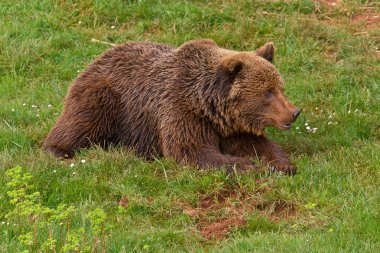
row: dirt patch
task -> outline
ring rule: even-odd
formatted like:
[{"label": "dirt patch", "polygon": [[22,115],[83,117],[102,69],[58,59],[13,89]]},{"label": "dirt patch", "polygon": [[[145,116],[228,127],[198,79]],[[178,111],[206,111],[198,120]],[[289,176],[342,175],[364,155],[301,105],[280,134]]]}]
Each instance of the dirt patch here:
[{"label": "dirt patch", "polygon": [[[204,196],[202,196],[198,206],[202,209],[214,210],[215,211],[219,210],[225,206],[225,202],[229,200],[238,200],[246,198],[244,197],[245,193],[243,192],[239,192],[228,189],[221,189],[220,191],[212,193],[212,194]],[[238,195],[240,194],[241,196]]]},{"label": "dirt patch", "polygon": [[183,211],[184,213],[191,217],[195,217],[199,215],[199,211],[186,204],[184,204],[182,205]]},{"label": "dirt patch", "polygon": [[324,24],[328,26],[339,27],[352,31],[354,35],[361,34],[368,34],[368,31],[380,28],[380,12],[374,7],[360,6],[356,6],[356,8],[346,8],[350,5],[341,0],[318,0],[316,5],[317,15],[318,19]]},{"label": "dirt patch", "polygon": [[201,233],[203,237],[209,240],[215,239],[216,240],[223,240],[230,230],[236,227],[241,227],[247,224],[246,223],[246,222],[242,215],[241,217],[232,217],[219,220],[204,227],[200,229],[200,233]]},{"label": "dirt patch", "polygon": [[224,188],[209,194],[200,194],[197,203],[193,206],[186,202],[182,202],[181,205],[184,213],[191,217],[195,218],[197,223],[197,227],[201,235],[208,240],[221,240],[225,238],[231,230],[237,227],[241,227],[247,224],[244,218],[244,213],[246,209],[253,210],[254,205],[252,204],[253,200],[245,191],[237,189]]},{"label": "dirt patch", "polygon": [[324,54],[325,58],[331,60],[335,62],[337,61],[337,52],[330,50],[332,51],[328,50],[324,52]]},{"label": "dirt patch", "polygon": [[128,208],[129,204],[129,198],[126,196],[122,196],[118,203],[119,206],[123,206],[124,208]]},{"label": "dirt patch", "polygon": [[198,217],[203,218],[207,216],[211,213],[216,213],[220,211],[225,211],[231,214],[240,214],[243,212],[242,208],[248,208],[253,209],[251,204],[246,202],[245,206],[243,202],[250,198],[247,193],[242,191],[227,189],[222,189],[211,194],[200,194],[199,199],[195,207],[185,202],[181,204],[184,213],[192,217]]},{"label": "dirt patch", "polygon": [[181,202],[181,206],[184,213],[196,220],[198,230],[203,237],[208,240],[223,240],[233,229],[245,226],[247,223],[244,217],[245,213],[250,213],[257,212],[272,222],[280,222],[295,217],[299,214],[297,210],[297,204],[283,201],[263,202],[261,198],[262,194],[272,190],[269,183],[265,180],[257,181],[257,190],[250,193],[241,189],[224,188],[210,194],[200,194],[198,202],[193,206],[186,202]]},{"label": "dirt patch", "polygon": [[373,28],[380,27],[380,13],[372,10],[366,10],[365,12],[353,15],[351,20],[352,20],[353,23],[358,25],[363,24],[365,28]]}]

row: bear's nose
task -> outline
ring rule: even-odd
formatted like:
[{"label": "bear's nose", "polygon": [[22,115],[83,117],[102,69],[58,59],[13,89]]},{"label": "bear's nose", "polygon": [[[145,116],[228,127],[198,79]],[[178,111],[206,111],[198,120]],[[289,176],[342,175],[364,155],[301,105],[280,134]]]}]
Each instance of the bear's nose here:
[{"label": "bear's nose", "polygon": [[296,108],[293,112],[293,120],[295,121],[301,112],[302,110],[298,108]]}]

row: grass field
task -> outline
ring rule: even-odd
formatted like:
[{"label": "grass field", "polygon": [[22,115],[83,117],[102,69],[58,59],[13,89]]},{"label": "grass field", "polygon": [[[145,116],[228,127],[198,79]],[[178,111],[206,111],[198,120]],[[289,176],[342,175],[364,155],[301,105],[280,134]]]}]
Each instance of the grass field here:
[{"label": "grass field", "polygon": [[[54,249],[42,248],[52,230],[57,252],[63,251],[66,244],[93,248],[98,239],[97,252],[379,252],[380,244],[380,5],[374,1],[157,1],[93,1],[1,0],[0,8],[0,252],[54,252]],[[277,49],[275,64],[282,74],[286,84],[286,93],[292,101],[304,110],[291,131],[266,130],[269,136],[280,143],[292,156],[292,160],[298,167],[298,173],[294,178],[278,174],[244,175],[227,175],[221,171],[199,171],[194,168],[179,166],[170,160],[144,161],[115,147],[106,152],[97,147],[81,151],[74,159],[65,161],[59,160],[41,151],[41,144],[61,111],[64,97],[70,84],[79,72],[111,46],[105,44],[90,42],[92,38],[102,41],[119,44],[128,41],[152,41],[179,45],[188,40],[199,37],[212,38],[222,47],[238,50],[253,50],[269,41],[273,41]],[[39,192],[41,196],[34,201],[55,210],[60,204],[71,204],[74,208],[69,218],[70,230],[82,233],[76,236],[81,243],[70,242],[67,231],[57,220],[50,224],[51,231],[42,224],[47,215],[30,212],[28,217],[6,218],[6,214],[16,210],[7,193],[11,189],[5,185],[13,178],[6,171],[18,165],[32,176],[29,183],[35,185],[28,193]],[[100,222],[110,229],[97,233],[93,228],[87,214],[98,207],[107,216]],[[29,243],[18,237],[32,231],[37,227],[37,236]],[[308,132],[305,124],[318,130]],[[75,247],[66,251],[75,252]]]}]

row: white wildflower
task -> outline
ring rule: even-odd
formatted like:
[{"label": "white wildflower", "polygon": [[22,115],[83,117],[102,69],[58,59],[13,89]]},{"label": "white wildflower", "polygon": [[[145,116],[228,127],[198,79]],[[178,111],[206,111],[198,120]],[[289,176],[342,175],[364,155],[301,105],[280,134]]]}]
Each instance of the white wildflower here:
[{"label": "white wildflower", "polygon": [[72,163],[71,162],[70,167],[74,167],[74,163]]},{"label": "white wildflower", "polygon": [[308,126],[308,123],[303,124],[306,126]]},{"label": "white wildflower", "polygon": [[111,29],[114,29],[115,27],[116,26],[111,26]]},{"label": "white wildflower", "polygon": [[82,165],[83,164],[87,161],[83,159],[81,161]]},{"label": "white wildflower", "polygon": [[348,113],[349,114],[352,112],[349,110]]}]

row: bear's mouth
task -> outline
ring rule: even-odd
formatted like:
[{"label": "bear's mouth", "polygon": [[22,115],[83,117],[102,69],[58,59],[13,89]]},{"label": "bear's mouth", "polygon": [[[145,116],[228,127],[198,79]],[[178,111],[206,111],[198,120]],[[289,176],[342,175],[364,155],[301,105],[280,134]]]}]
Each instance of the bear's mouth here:
[{"label": "bear's mouth", "polygon": [[291,128],[292,124],[290,123],[286,124],[278,124],[279,128],[286,130],[292,129]]}]

